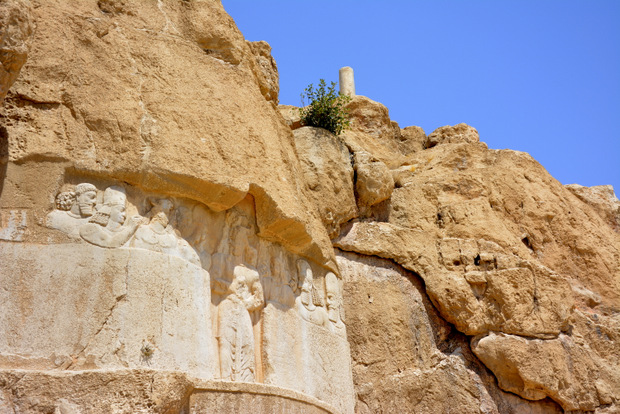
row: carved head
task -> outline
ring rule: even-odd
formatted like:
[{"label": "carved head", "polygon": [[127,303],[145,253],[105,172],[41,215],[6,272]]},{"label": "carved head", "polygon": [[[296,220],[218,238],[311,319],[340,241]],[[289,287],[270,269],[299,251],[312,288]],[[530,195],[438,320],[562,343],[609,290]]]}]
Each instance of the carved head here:
[{"label": "carved head", "polygon": [[344,320],[342,309],[342,295],[339,281],[336,275],[332,272],[328,272],[325,277],[326,292],[327,300],[327,306],[329,318],[332,322],[336,322],[340,319]]},{"label": "carved head", "polygon": [[324,306],[324,302],[320,292],[314,285],[313,273],[309,264],[304,260],[297,260],[297,266],[299,275],[299,279],[301,294],[301,300],[304,305]]},{"label": "carved head", "polygon": [[93,215],[94,211],[94,207],[96,203],[97,199],[97,190],[95,186],[89,183],[81,183],[76,186],[75,192],[76,198],[76,202],[71,210],[73,213],[78,214],[82,217],[88,217]]},{"label": "carved head", "polygon": [[67,211],[71,210],[76,200],[76,193],[73,191],[65,191],[59,193],[56,197],[55,203],[58,210]]},{"label": "carved head", "polygon": [[110,221],[121,225],[124,224],[126,218],[125,209],[125,205],[113,205],[110,209]]},{"label": "carved head", "polygon": [[108,214],[109,218],[108,224],[111,224],[116,226],[124,224],[126,216],[125,214],[126,198],[125,190],[121,187],[117,186],[110,186],[104,191],[103,200],[103,206],[100,212],[104,211]]},{"label": "carved head", "polygon": [[233,281],[230,286],[230,290],[242,301],[248,310],[253,310],[261,306],[264,302],[263,291],[260,282],[259,274],[257,271],[242,265],[237,265],[233,271]]},{"label": "carved head", "polygon": [[103,200],[103,204],[108,206],[119,205],[126,205],[126,193],[123,187],[115,186],[110,186],[104,191]]},{"label": "carved head", "polygon": [[301,290],[302,294],[311,294],[313,285],[313,276],[311,268],[309,264],[304,260],[297,260],[297,268],[299,277],[297,278],[298,282],[298,288]]}]

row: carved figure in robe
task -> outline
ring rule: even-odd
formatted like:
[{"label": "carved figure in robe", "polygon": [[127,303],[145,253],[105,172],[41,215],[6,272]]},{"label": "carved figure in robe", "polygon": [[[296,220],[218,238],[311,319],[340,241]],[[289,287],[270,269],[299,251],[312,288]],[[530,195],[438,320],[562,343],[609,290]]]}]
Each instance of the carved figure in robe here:
[{"label": "carved figure in robe", "polygon": [[79,233],[80,227],[88,222],[88,218],[94,214],[97,197],[97,190],[95,186],[89,183],[81,183],[76,186],[74,191],[65,191],[58,194],[56,198],[56,209],[48,214],[46,223],[47,227],[56,229],[63,232],[72,238],[79,239],[80,237]]},{"label": "carved figure in robe", "polygon": [[342,291],[340,282],[334,273],[330,272],[325,275],[327,312],[330,323],[330,330],[335,333],[341,336],[345,337],[344,308],[342,300]]},{"label": "carved figure in robe", "polygon": [[151,201],[152,207],[150,212],[151,218],[148,225],[143,225],[139,227],[130,243],[131,247],[141,248],[180,257],[196,265],[200,266],[200,260],[197,254],[187,241],[180,237],[169,223],[169,218],[173,205],[171,201],[167,199],[161,199],[159,200]]},{"label": "carved figure in robe", "polygon": [[235,381],[246,381],[250,382],[255,380],[256,365],[255,358],[255,341],[252,320],[250,313],[261,309],[264,305],[264,296],[258,272],[242,265],[237,265],[233,271],[233,280],[228,289],[228,296],[218,305],[218,318],[217,335],[220,363],[220,369],[221,379]]},{"label": "carved figure in robe", "polygon": [[110,186],[104,191],[102,207],[90,218],[88,223],[84,225],[80,228],[80,234],[82,238],[88,242],[101,247],[114,248],[120,247],[128,241],[142,222],[142,217],[138,216],[133,216],[125,225],[126,217],[125,211],[126,207],[126,195],[125,191],[122,187],[114,186]]},{"label": "carved figure in robe", "polygon": [[293,288],[289,285],[288,274],[285,257],[282,251],[274,249],[269,252],[271,264],[270,268],[271,278],[269,278],[271,283],[269,294],[269,302],[274,304],[277,306],[282,305],[286,308],[292,308],[295,304],[295,296]]},{"label": "carved figure in robe", "polygon": [[319,290],[314,285],[313,274],[309,264],[305,260],[300,260],[296,263],[300,274],[301,288],[300,294],[295,301],[297,310],[302,319],[315,324],[329,329],[330,324],[327,312],[324,307],[324,301]]}]

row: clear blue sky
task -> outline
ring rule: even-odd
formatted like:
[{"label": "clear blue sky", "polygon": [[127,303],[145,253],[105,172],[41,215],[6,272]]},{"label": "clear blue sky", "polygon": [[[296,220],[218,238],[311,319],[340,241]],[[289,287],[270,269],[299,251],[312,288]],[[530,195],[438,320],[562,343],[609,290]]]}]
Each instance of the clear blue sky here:
[{"label": "clear blue sky", "polygon": [[419,125],[428,134],[438,127],[464,122],[477,128],[483,141],[496,150],[506,148],[528,152],[563,184],[577,183],[588,186],[611,184],[620,197],[620,0],[525,0],[521,1],[497,0],[372,1],[366,0],[269,0],[265,1],[223,0],[224,7],[248,40],[265,40],[272,46],[280,76],[280,104],[300,105],[299,95],[309,83],[316,83],[320,78],[337,82],[339,67],[354,67],[357,93],[387,105],[391,118],[402,126]]}]

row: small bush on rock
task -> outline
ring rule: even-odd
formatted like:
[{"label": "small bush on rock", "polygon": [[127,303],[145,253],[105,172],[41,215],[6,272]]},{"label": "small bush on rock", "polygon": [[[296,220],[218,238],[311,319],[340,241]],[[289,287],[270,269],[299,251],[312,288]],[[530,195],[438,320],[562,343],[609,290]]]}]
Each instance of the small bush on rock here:
[{"label": "small bush on rock", "polygon": [[[316,90],[311,83],[301,95],[303,107],[300,110],[301,121],[303,125],[323,128],[337,135],[349,128],[349,116],[348,111],[345,107],[347,103],[352,99],[348,96],[335,92],[336,83],[331,81],[331,86],[327,87],[325,79],[321,79]],[[306,106],[305,99],[309,99],[309,105]]]}]

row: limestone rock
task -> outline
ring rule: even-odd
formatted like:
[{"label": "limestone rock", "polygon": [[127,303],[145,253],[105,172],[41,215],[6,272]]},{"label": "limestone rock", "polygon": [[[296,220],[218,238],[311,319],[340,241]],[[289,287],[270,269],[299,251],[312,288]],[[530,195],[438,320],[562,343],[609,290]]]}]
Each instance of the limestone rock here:
[{"label": "limestone rock", "polygon": [[278,110],[284,119],[285,123],[293,130],[297,129],[302,127],[300,113],[298,107],[290,105],[278,105]]},{"label": "limestone rock", "polygon": [[446,126],[438,128],[427,137],[425,148],[430,148],[442,143],[473,143],[479,141],[479,135],[476,129],[466,124],[462,123],[454,126]]},{"label": "limestone rock", "polygon": [[34,29],[34,25],[30,3],[28,0],[2,0],[0,3],[0,103],[3,101],[9,89],[17,78],[23,65],[27,59],[30,41]]},{"label": "limestone rock", "polygon": [[188,395],[193,390],[191,378],[184,374],[172,372],[160,372],[147,369],[137,370],[64,372],[55,371],[18,371],[0,370],[0,411],[6,413],[13,412],[74,414],[81,413],[103,414],[112,412],[129,413],[141,412],[158,413],[177,413],[184,412]]},{"label": "limestone rock", "polygon": [[460,412],[519,413],[520,405],[524,411],[538,413],[560,412],[556,404],[548,401],[532,403],[499,390],[492,376],[470,351],[466,338],[441,318],[426,295],[422,282],[416,275],[387,260],[350,253],[338,252],[338,262],[344,279],[348,337],[350,343],[354,379],[357,391],[356,413],[390,412],[411,413],[449,412],[457,405]]},{"label": "limestone rock", "polygon": [[271,54],[271,47],[266,41],[251,42],[247,41],[248,44],[255,58],[255,64],[253,68],[253,72],[257,79],[261,92],[267,101],[272,102],[276,106],[278,105],[279,83],[279,77],[275,60]]},{"label": "limestone rock", "polygon": [[385,106],[366,97],[357,94],[347,105],[350,117],[350,123],[351,129],[343,132],[342,137],[353,152],[365,151],[371,154],[390,168],[395,168],[405,163],[409,154],[418,148],[415,142],[419,137],[421,129],[415,131],[409,130],[403,136],[400,128],[396,122],[390,120],[388,110]]},{"label": "limestone rock", "polygon": [[[472,346],[474,352],[497,376],[501,388],[532,400],[542,399],[548,396],[555,400],[566,410],[594,410],[603,405],[608,405],[618,400],[618,391],[617,359],[611,354],[604,360],[592,349],[578,337],[561,334],[557,339],[548,340],[530,339],[509,335],[493,333],[485,337],[473,341]],[[614,339],[609,338],[601,340],[606,342]]]},{"label": "limestone rock", "polygon": [[[573,328],[578,312],[595,312],[600,320],[616,319],[620,294],[620,238],[599,212],[576,197],[553,178],[527,154],[506,150],[488,150],[482,142],[463,142],[437,146],[410,154],[407,165],[392,171],[397,182],[382,220],[350,223],[333,242],[341,250],[391,259],[419,275],[424,280],[426,292],[442,317],[466,335],[495,335],[544,343],[557,343],[571,332],[582,337],[574,351],[557,346],[558,358],[581,360],[593,376],[598,375],[600,380],[595,386],[585,385],[587,391],[572,388],[564,394],[551,386],[536,398],[552,398],[565,407],[593,407],[601,410],[613,401],[613,391],[617,386],[615,340],[607,341],[600,327],[601,336],[586,335]],[[510,354],[511,363],[515,370],[530,366],[528,356],[538,348],[528,348],[520,353]],[[502,384],[508,371],[496,368],[489,358],[488,365]],[[604,350],[598,353],[594,363],[587,362],[588,351],[604,344]],[[579,383],[581,376],[565,373],[559,376],[567,384]],[[494,360],[498,365],[509,355],[506,351]],[[522,392],[524,398],[533,398],[533,394]],[[606,395],[603,399],[593,398],[595,394]]]},{"label": "limestone rock", "polygon": [[348,149],[338,137],[323,128],[303,127],[294,131],[296,151],[301,162],[306,185],[317,208],[324,225],[331,237],[336,236],[340,231],[340,226],[358,215],[354,191],[354,185],[353,181],[354,173]]},{"label": "limestone rock", "polygon": [[382,104],[374,101],[364,96],[356,95],[346,106],[351,118],[351,130],[370,135],[376,138],[387,138],[394,133],[394,129],[390,119],[388,109]]},{"label": "limestone rock", "polygon": [[356,176],[355,185],[355,190],[357,198],[357,203],[361,210],[364,210],[387,199],[391,196],[394,186],[392,174],[384,163],[376,159],[370,154],[364,151],[357,151],[354,155],[354,167]]},{"label": "limestone rock", "polygon": [[426,135],[424,131],[421,127],[415,126],[409,126],[400,130],[400,134],[401,148],[401,152],[405,155],[425,149]]},{"label": "limestone rock", "polygon": [[298,128],[296,107],[278,107],[278,72],[267,42],[247,42],[219,1],[55,0],[0,0],[3,102],[0,129],[0,412],[180,412],[248,410],[312,413],[433,412],[535,413],[568,411],[615,412],[620,405],[620,321],[620,240],[617,202],[611,189],[562,186],[525,152],[489,150],[472,127],[463,124],[439,128],[427,137],[420,127],[400,128],[382,104],[357,95],[349,104],[352,128],[338,137],[315,128]]},{"label": "limestone rock", "polygon": [[[262,236],[284,244],[325,266],[333,266],[333,256],[327,233],[323,230],[304,189],[291,133],[263,94],[277,100],[274,87],[276,75],[266,44],[248,44],[219,2],[146,2],[130,0],[85,1],[74,4],[54,0],[39,3],[32,13],[38,25],[29,59],[5,104],[4,125],[8,139],[8,182],[4,183],[2,207],[9,209],[22,204],[21,199],[40,198],[33,204],[43,206],[49,203],[48,195],[35,191],[30,196],[20,191],[28,186],[23,180],[29,173],[47,177],[41,188],[58,188],[66,171],[109,177],[148,189],[190,198],[219,210],[230,208],[250,193],[259,201],[259,225]],[[46,164],[23,164],[32,159],[49,160]],[[58,58],[71,55],[76,61]],[[257,58],[261,68],[257,73]]]},{"label": "limestone rock", "polygon": [[581,200],[595,209],[601,216],[608,223],[617,231],[620,231],[620,201],[615,195],[613,187],[609,185],[603,185],[599,186],[587,187],[576,184],[572,184],[564,186]]}]

